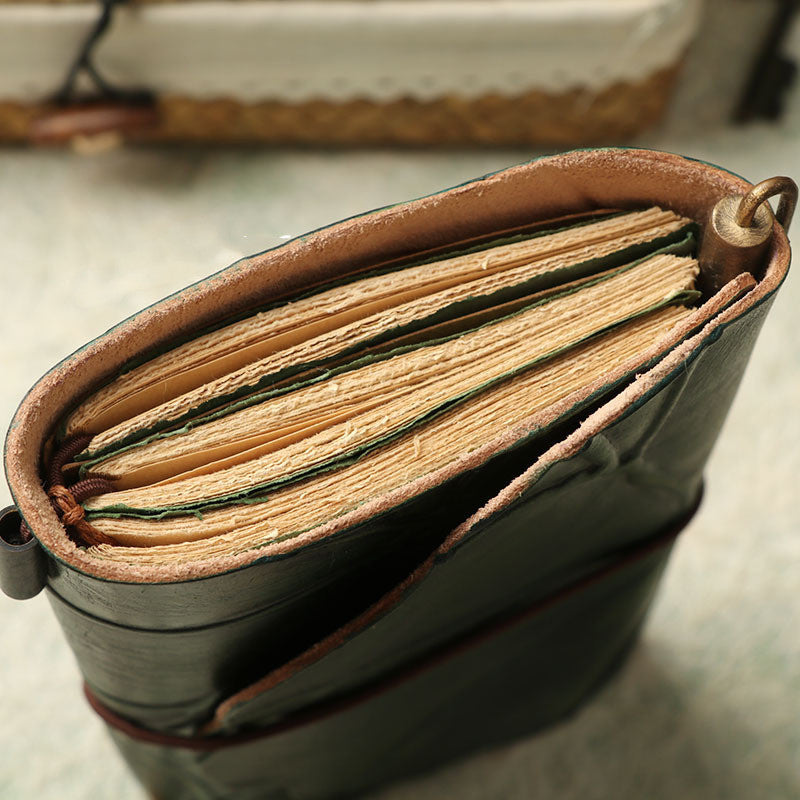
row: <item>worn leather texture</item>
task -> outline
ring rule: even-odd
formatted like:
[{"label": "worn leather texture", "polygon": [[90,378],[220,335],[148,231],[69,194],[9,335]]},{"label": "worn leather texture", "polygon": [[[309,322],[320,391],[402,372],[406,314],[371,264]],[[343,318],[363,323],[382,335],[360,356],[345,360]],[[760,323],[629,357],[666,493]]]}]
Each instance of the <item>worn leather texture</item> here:
[{"label": "worn leather texture", "polygon": [[536,730],[568,714],[596,690],[620,662],[634,640],[669,554],[672,537],[668,535],[573,588],[555,601],[536,604],[487,631],[481,630],[445,655],[428,660],[413,670],[371,686],[335,705],[257,733],[227,740],[224,747],[211,749],[133,735],[110,719],[113,739],[140,778],[159,799],[232,798],[286,800],[353,796],[373,787]]},{"label": "worn leather texture", "polygon": [[752,265],[756,287],[730,287],[703,304],[666,354],[655,354],[642,375],[612,374],[602,388],[475,455],[293,542],[237,558],[157,571],[95,564],[67,538],[42,489],[39,474],[42,445],[64,412],[129,358],[235,311],[365,266],[549,217],[601,208],[662,204],[704,224],[717,198],[746,191],[746,181],[714,167],[663,153],[604,148],[544,158],[426,198],[344,221],[242,262],[136,315],[61,363],[33,388],[15,417],[6,445],[6,471],[20,512],[40,543],[46,564],[48,596],[83,671],[93,705],[108,721],[117,744],[147,787],[161,798],[315,798],[347,796],[536,729],[567,714],[598,685],[629,648],[667,558],[671,538],[697,505],[705,465],[775,292],[789,267],[788,242],[777,223],[766,263]]}]

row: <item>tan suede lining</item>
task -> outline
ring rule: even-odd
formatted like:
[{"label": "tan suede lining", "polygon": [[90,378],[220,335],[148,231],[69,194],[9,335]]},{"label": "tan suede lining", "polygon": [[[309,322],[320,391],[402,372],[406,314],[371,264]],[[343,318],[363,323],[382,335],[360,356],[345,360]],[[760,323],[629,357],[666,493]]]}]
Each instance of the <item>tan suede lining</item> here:
[{"label": "tan suede lining", "polygon": [[[715,201],[726,194],[741,194],[750,184],[716,168],[673,155],[641,150],[600,149],[567,153],[522,165],[443,193],[348,220],[243,261],[133,316],[55,367],[32,388],[15,415],[6,443],[6,471],[12,494],[24,518],[46,549],[79,569],[104,578],[139,582],[174,581],[216,574],[267,556],[297,549],[395,505],[484,460],[519,437],[520,430],[513,431],[461,461],[407,485],[300,537],[256,551],[187,565],[135,568],[103,564],[87,556],[68,539],[45,495],[38,476],[38,464],[43,443],[61,416],[91,389],[139,352],[238,310],[373,263],[529,221],[600,207],[632,208],[658,204],[703,222]],[[789,247],[783,230],[777,224],[766,271],[758,286],[709,323],[703,331],[684,344],[592,416],[575,434],[554,448],[458,531],[511,501],[548,462],[568,456],[679,363],[714,327],[739,315],[778,287],[788,267]],[[730,300],[730,288],[711,299],[686,321],[686,333],[701,320],[710,319]]]}]

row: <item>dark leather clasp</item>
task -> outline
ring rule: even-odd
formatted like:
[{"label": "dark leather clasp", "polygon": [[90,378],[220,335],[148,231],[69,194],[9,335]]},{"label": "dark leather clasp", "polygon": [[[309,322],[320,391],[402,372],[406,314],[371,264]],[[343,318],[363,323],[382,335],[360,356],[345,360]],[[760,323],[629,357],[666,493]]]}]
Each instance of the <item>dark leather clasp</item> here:
[{"label": "dark leather clasp", "polygon": [[47,567],[45,554],[37,539],[33,537],[26,541],[20,533],[21,516],[15,506],[9,506],[0,511],[0,586],[5,594],[14,599],[22,600],[34,597],[44,588],[46,581]]}]

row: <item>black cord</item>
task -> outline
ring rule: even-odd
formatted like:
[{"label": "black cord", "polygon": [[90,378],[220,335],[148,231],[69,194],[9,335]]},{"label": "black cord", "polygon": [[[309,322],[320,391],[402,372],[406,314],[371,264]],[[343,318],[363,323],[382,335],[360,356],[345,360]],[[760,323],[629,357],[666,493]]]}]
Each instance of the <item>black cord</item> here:
[{"label": "black cord", "polygon": [[[112,20],[115,8],[128,0],[100,0],[102,8],[100,16],[84,42],[69,69],[61,87],[55,94],[53,100],[57,105],[69,105],[79,102],[94,101],[102,99],[138,105],[147,105],[154,102],[154,95],[150,90],[136,89],[123,89],[112,85],[102,77],[93,62],[93,53],[98,43],[106,32]],[[90,97],[81,97],[76,88],[76,83],[82,70],[90,77],[96,88],[96,93]]]},{"label": "black cord", "polygon": [[796,78],[798,70],[795,62],[780,51],[790,29],[794,18],[800,8],[800,0],[778,0],[773,18],[770,23],[739,100],[732,116],[735,123],[742,123],[759,118],[777,120],[783,113],[785,97]]}]

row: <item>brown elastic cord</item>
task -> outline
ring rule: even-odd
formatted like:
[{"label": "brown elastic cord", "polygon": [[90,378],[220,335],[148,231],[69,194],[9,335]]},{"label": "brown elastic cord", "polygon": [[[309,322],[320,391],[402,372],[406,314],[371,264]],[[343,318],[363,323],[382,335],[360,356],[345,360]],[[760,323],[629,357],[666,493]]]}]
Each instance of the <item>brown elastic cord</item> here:
[{"label": "brown elastic cord", "polygon": [[[79,535],[82,543],[89,545],[106,544],[116,544],[113,539],[100,531],[85,520],[85,511],[75,494],[69,489],[62,485],[55,485],[48,490],[48,494],[57,512],[61,511],[60,518],[65,527],[74,529]],[[110,484],[102,479],[93,479],[89,481],[82,481],[78,486],[89,483]],[[91,494],[99,494],[106,490],[100,489]],[[81,499],[86,499],[87,494]]]},{"label": "brown elastic cord", "polygon": [[83,435],[77,435],[65,440],[52,456],[49,467],[48,476],[48,486],[51,487],[64,483],[63,470],[66,464],[70,463],[76,455],[85,449],[89,444],[93,437],[87,433]]},{"label": "brown elastic cord", "polygon": [[[55,510],[64,526],[78,534],[78,543],[87,545],[108,544],[116,544],[115,540],[98,530],[85,519],[85,511],[81,503],[90,497],[114,490],[113,484],[108,480],[96,477],[82,480],[69,487],[65,485],[63,469],[79,453],[86,448],[92,439],[92,435],[78,435],[67,440],[58,448],[51,460],[48,472],[47,493]],[[24,520],[20,526],[20,535],[25,542],[29,541],[34,536]]]}]

